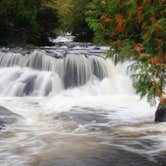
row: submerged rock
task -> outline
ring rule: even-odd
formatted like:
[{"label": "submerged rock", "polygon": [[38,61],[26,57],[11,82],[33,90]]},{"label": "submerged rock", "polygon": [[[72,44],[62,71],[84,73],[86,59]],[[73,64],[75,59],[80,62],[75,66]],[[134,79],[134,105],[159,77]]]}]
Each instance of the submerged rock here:
[{"label": "submerged rock", "polygon": [[0,120],[0,130],[5,126],[4,122]]},{"label": "submerged rock", "polygon": [[155,114],[155,122],[166,122],[166,106],[163,106],[159,105]]},{"label": "submerged rock", "polygon": [[4,107],[0,106],[0,129],[1,129],[7,125],[10,124],[12,124],[18,121],[21,117],[21,116],[14,113]]}]

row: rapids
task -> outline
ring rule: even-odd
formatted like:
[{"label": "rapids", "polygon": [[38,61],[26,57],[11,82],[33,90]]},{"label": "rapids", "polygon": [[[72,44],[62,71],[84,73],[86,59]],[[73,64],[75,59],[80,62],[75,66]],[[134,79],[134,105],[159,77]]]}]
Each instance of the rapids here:
[{"label": "rapids", "polygon": [[127,71],[128,62],[115,66],[109,58],[106,58],[105,53],[109,48],[105,46],[96,46],[90,43],[74,43],[71,36],[66,37],[58,37],[54,42],[56,46],[31,49],[27,50],[19,48],[12,49],[4,48],[0,48],[0,105],[10,110],[21,117],[17,122],[3,127],[0,131],[0,165],[5,166],[127,166],[162,166],[166,165],[165,157],[166,155],[166,123],[154,124],[154,115],[156,107],[150,107],[145,98],[140,100],[139,96],[135,94],[129,74]]}]

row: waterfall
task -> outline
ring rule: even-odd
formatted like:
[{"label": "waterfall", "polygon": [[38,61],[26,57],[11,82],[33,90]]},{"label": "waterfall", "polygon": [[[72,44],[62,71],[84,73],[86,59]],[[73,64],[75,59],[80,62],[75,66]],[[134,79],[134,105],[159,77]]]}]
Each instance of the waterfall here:
[{"label": "waterfall", "polygon": [[21,54],[15,53],[9,52],[11,53],[6,53],[0,52],[0,67],[8,67],[20,64],[21,56],[22,58]]},{"label": "waterfall", "polygon": [[[105,58],[105,54],[109,47],[95,46],[89,43],[83,44],[85,43],[64,42],[62,45],[56,41],[56,45],[52,47],[48,47],[28,50],[20,49],[14,49],[16,50],[9,49],[5,50],[1,49],[0,52],[0,96],[45,96],[56,95],[63,91],[69,89],[87,87],[88,90],[93,92],[98,90],[97,86],[103,86],[102,90],[108,93],[111,93],[121,91],[120,89],[121,85],[119,85],[120,80],[119,73],[115,75],[117,68],[111,63],[111,60]],[[96,90],[93,89],[97,83]]]}]

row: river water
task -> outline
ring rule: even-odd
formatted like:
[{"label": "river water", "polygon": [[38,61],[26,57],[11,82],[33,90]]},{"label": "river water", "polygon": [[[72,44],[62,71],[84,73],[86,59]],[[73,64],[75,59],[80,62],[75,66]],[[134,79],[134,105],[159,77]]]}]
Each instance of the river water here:
[{"label": "river water", "polygon": [[0,52],[0,105],[19,115],[18,122],[3,127],[0,131],[0,165],[5,166],[165,166],[166,146],[166,123],[154,124],[154,115],[156,107],[150,107],[145,98],[140,100],[139,96],[135,94],[131,81],[127,73],[127,69],[128,63],[120,64],[115,67],[110,59],[105,58],[104,53],[109,49],[104,46],[96,46],[89,43],[74,43],[70,37],[60,37],[54,41],[56,46],[39,48],[34,50],[12,49],[2,48]]}]

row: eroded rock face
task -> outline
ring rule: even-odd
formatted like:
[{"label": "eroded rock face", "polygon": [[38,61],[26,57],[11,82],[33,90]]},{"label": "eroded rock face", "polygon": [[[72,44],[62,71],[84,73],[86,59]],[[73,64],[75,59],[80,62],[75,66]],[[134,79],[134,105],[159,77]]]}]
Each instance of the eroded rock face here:
[{"label": "eroded rock face", "polygon": [[163,106],[159,105],[156,112],[155,117],[155,122],[166,122],[166,106]]},{"label": "eroded rock face", "polygon": [[0,129],[1,129],[7,125],[10,124],[12,124],[18,121],[18,120],[22,117],[12,112],[4,107],[0,106]]}]

